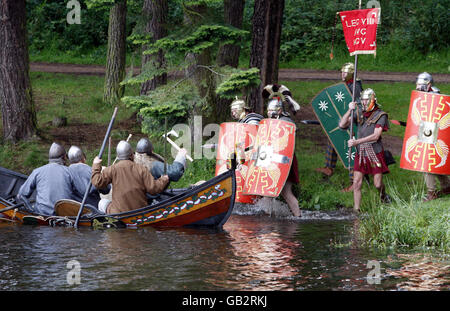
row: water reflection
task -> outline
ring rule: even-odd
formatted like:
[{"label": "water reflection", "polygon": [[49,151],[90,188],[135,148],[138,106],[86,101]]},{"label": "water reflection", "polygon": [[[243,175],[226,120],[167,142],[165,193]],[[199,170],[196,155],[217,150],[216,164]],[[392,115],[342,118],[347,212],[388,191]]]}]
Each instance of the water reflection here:
[{"label": "water reflection", "polygon": [[289,263],[294,257],[296,249],[302,246],[300,243],[289,239],[295,232],[295,226],[288,226],[283,236],[278,232],[270,230],[265,224],[261,225],[257,218],[244,217],[240,217],[226,224],[225,229],[227,233],[233,256],[228,263],[229,267],[226,272],[216,273],[212,272],[206,281],[218,287],[231,289],[252,290],[292,290],[291,280],[299,271]]},{"label": "water reflection", "polygon": [[394,277],[400,282],[396,284],[396,288],[399,290],[450,290],[450,262],[448,260],[438,260],[427,254],[400,254],[396,256],[403,262],[401,268],[392,269],[390,268],[386,270],[386,274],[390,277]]},{"label": "water reflection", "polygon": [[[113,230],[104,230],[39,227],[0,223],[0,289],[5,290],[234,290],[380,290],[449,289],[448,273],[449,267],[448,257],[433,257],[415,254],[396,254],[390,251],[362,248],[357,238],[358,220],[302,220],[257,214],[253,215],[232,215],[222,230],[212,230],[187,228],[163,230],[148,228]],[[77,260],[81,266],[81,285],[71,285],[67,283],[67,263],[71,260]],[[377,260],[381,266],[381,284],[368,284],[368,260]]]}]

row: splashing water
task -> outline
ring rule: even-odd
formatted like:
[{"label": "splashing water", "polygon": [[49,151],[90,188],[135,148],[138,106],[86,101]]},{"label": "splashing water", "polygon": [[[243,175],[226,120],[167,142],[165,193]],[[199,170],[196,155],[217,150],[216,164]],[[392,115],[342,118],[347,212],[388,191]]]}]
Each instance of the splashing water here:
[{"label": "splashing water", "polygon": [[298,220],[350,220],[358,217],[350,211],[345,210],[331,211],[319,211],[301,210],[301,217],[297,217],[293,216],[287,204],[274,198],[262,197],[253,204],[236,203],[232,214],[241,215],[268,215],[275,218],[300,221]]}]

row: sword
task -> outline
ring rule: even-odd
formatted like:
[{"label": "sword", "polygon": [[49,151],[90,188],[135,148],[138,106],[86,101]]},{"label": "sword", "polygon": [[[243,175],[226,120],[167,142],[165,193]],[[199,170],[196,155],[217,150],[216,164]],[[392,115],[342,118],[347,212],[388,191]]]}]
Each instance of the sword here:
[{"label": "sword", "polygon": [[313,125],[320,125],[320,122],[316,120],[301,120],[300,122],[304,124]]},{"label": "sword", "polygon": [[407,125],[407,122],[403,121],[395,120],[390,120],[391,122],[392,123],[396,125],[405,126]]}]

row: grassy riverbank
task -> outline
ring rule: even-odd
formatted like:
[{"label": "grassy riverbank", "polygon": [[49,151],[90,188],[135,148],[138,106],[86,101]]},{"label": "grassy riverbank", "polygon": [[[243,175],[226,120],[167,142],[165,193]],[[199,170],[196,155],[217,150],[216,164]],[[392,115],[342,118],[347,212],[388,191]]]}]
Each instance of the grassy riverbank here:
[{"label": "grassy riverbank", "polygon": [[[31,142],[24,142],[17,144],[3,143],[0,148],[0,165],[27,174],[37,167],[47,163],[48,149],[52,141],[63,142],[67,150],[71,144],[77,144],[85,150],[90,164],[99,151],[113,108],[102,105],[103,77],[42,73],[32,73],[33,96],[37,112],[38,125],[41,137]],[[448,221],[450,201],[450,197],[423,204],[422,199],[425,194],[422,174],[404,170],[399,167],[399,157],[395,156],[397,163],[389,167],[391,172],[385,176],[388,192],[394,197],[394,203],[390,205],[382,205],[374,188],[365,184],[362,189],[364,198],[361,209],[368,215],[361,220],[361,234],[370,245],[389,246],[410,245],[433,246],[439,248],[448,248],[450,242]],[[326,139],[320,126],[300,124],[296,144],[296,152],[299,164],[300,186],[293,189],[298,198],[301,209],[320,210],[332,210],[352,207],[353,198],[351,193],[340,193],[341,189],[349,185],[348,173],[338,161],[334,176],[326,178],[313,170],[324,165]],[[412,83],[365,83],[363,87],[373,87],[377,93],[378,99],[392,119],[405,120],[408,112],[410,92],[413,87]],[[311,98],[333,82],[302,81],[298,82],[282,82],[293,92],[293,96],[302,106],[300,119],[315,118],[309,107]],[[121,105],[112,133],[113,149],[119,140],[127,138],[129,133],[134,134],[130,142],[134,146],[142,135],[131,110]],[[173,188],[185,187],[199,180],[206,180],[214,176],[215,160],[201,159],[188,164],[187,170],[179,182],[171,184]],[[56,116],[67,116],[67,127],[55,128],[52,124],[52,119]],[[405,128],[391,124],[391,129],[387,134],[394,136],[400,141]],[[162,140],[154,142],[156,152],[163,154]],[[450,93],[450,85],[437,85],[443,93]],[[138,88],[128,88],[125,94],[137,94]],[[115,153],[112,149],[110,161],[114,161]],[[104,158],[106,164],[106,152]]]}]

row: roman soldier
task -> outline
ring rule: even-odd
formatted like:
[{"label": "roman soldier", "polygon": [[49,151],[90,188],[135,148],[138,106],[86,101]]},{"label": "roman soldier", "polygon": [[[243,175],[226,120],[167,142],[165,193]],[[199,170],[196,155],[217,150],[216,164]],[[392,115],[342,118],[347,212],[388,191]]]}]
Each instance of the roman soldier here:
[{"label": "roman soldier", "polygon": [[[288,177],[281,192],[281,194],[286,201],[293,215],[297,217],[301,217],[301,211],[298,204],[298,200],[292,192],[292,184],[299,184],[298,165],[294,149],[294,152],[292,162]],[[273,97],[268,101],[267,113],[269,118],[277,119],[290,122],[295,123],[283,109],[282,99],[278,97]],[[297,112],[301,107],[297,104],[298,106],[292,108]]]},{"label": "roman soldier", "polygon": [[353,183],[354,205],[354,211],[358,212],[360,210],[361,196],[361,188],[364,175],[374,175],[374,184],[380,194],[381,200],[386,203],[390,202],[390,198],[385,192],[385,188],[382,179],[383,174],[390,173],[385,160],[381,134],[389,129],[388,117],[387,113],[381,110],[378,105],[375,92],[369,88],[361,92],[361,107],[358,107],[356,102],[351,102],[347,111],[339,122],[339,127],[346,130],[351,122],[351,111],[356,109],[353,120],[357,125],[358,129],[357,134],[357,139],[351,139],[347,142],[349,147],[356,146],[357,151],[354,161],[354,174]]},{"label": "roman soldier", "polygon": [[[318,168],[315,170],[327,176],[331,176],[333,173],[336,166],[337,158],[337,154],[333,146],[329,140],[326,147],[325,167]],[[345,82],[351,93],[353,92],[353,88],[354,80],[353,82],[354,68],[354,63],[345,63],[341,69],[341,81]],[[355,86],[355,100],[357,103],[360,102],[360,96],[362,89],[362,85],[361,80],[357,79]],[[353,191],[353,169],[349,170],[350,185],[342,190],[344,192],[349,192]]]},{"label": "roman soldier", "polygon": [[[424,200],[425,202],[436,199],[440,194],[450,194],[450,176],[446,175],[442,175],[430,173],[424,173],[424,177],[427,189],[427,196]],[[440,93],[440,90],[433,85],[433,76],[425,71],[417,76],[416,83],[416,90],[419,91],[433,93]],[[438,179],[442,188],[440,192],[437,191],[436,183],[436,179]]]},{"label": "roman soldier", "polygon": [[230,106],[231,110],[231,115],[234,120],[238,120],[239,123],[243,123],[252,124],[258,125],[259,123],[263,118],[263,116],[259,114],[252,112],[251,113],[251,108],[246,104],[244,100],[238,99],[236,96],[236,99],[232,102]]}]

